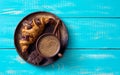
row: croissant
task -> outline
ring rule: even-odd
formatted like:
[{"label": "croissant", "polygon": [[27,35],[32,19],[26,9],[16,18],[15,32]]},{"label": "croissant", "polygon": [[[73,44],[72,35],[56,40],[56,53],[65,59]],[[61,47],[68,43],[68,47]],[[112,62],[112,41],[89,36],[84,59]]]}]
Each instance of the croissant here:
[{"label": "croissant", "polygon": [[21,35],[22,37],[19,41],[19,42],[22,52],[24,52],[28,49],[29,45],[33,43],[36,39],[43,31],[45,27],[45,26],[48,22],[48,19],[50,18],[45,17],[47,18],[43,17],[40,17],[38,18],[39,17],[33,19],[31,24],[26,24],[26,23],[22,25],[24,26],[21,30]]}]

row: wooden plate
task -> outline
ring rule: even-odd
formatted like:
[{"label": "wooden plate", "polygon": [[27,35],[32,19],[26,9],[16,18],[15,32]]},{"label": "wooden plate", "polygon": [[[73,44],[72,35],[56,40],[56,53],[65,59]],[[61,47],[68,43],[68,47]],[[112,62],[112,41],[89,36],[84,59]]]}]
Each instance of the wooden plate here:
[{"label": "wooden plate", "polygon": [[[23,26],[23,24],[22,24],[24,20],[30,20],[37,16],[41,16],[39,17],[44,16],[46,16],[52,18],[56,20],[60,20],[58,17],[51,13],[47,12],[34,12],[36,13],[32,13],[23,18],[22,21],[21,20],[17,27],[14,34],[14,43],[17,51],[20,56],[26,61],[32,64],[37,65],[47,65],[51,63],[52,63],[60,57],[56,56],[52,57],[54,58],[44,58],[45,59],[43,60],[40,59],[44,59],[42,58],[44,57],[41,57],[37,51],[35,46],[36,42],[36,41],[30,45],[27,51],[28,52],[23,53],[20,47],[19,41],[21,36],[21,29]],[[59,40],[60,40],[61,46],[60,51],[58,51],[62,54],[63,54],[67,44],[68,40],[68,33],[66,28],[63,22],[61,21],[60,27],[59,25],[60,32],[59,32],[61,36]],[[40,36],[45,33],[52,33],[54,28],[54,25],[48,25],[50,26],[46,26],[43,32]],[[39,63],[34,62],[35,60],[41,60],[42,61],[42,63],[41,63],[37,62]],[[37,56],[38,58],[39,59],[36,58]],[[31,58],[30,59],[30,60],[27,59]]]}]

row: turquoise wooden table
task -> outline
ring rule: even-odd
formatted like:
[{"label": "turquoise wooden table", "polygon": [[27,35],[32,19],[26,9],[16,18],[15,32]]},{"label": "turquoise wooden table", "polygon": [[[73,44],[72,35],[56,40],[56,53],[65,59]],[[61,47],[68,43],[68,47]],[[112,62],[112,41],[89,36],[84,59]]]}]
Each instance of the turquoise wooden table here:
[{"label": "turquoise wooden table", "polygon": [[[0,0],[0,31],[0,75],[120,75],[120,6],[120,0]],[[20,20],[27,15],[31,13],[38,11],[46,11],[51,12],[55,14],[61,18],[64,22],[65,23],[69,33],[69,42],[63,58],[62,58],[53,64],[48,66],[42,67],[37,67],[29,64],[22,60],[17,53],[15,49],[14,42],[13,38],[15,29]]]}]

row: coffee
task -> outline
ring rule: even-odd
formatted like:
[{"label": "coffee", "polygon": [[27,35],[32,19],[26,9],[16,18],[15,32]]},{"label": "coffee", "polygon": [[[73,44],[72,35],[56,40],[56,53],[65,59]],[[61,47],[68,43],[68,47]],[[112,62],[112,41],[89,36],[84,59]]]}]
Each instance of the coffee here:
[{"label": "coffee", "polygon": [[58,39],[56,39],[58,38],[52,35],[47,35],[43,37],[42,37],[39,42],[38,45],[39,52],[43,55],[47,57],[51,57],[57,54],[60,48],[60,43]]}]

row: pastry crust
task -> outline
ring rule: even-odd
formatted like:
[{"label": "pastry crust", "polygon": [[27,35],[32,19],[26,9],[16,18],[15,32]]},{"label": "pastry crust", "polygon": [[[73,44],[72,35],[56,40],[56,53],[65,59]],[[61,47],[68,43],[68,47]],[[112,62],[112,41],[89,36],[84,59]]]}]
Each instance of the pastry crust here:
[{"label": "pastry crust", "polygon": [[36,23],[35,20],[35,19],[34,17],[32,21],[32,22],[30,26],[31,26],[31,28],[29,27],[28,29],[28,25],[24,25],[23,23],[23,28],[21,30],[21,36],[25,38],[21,38],[19,41],[19,42],[22,52],[24,52],[28,49],[29,45],[33,43],[43,31],[45,27],[45,26],[48,22],[49,18],[45,17],[35,17],[37,18],[38,18],[38,19],[40,23]]}]

